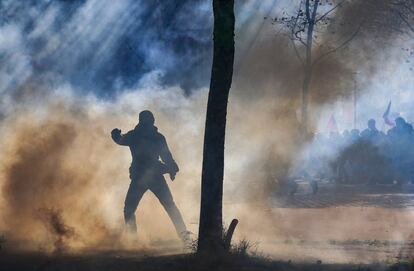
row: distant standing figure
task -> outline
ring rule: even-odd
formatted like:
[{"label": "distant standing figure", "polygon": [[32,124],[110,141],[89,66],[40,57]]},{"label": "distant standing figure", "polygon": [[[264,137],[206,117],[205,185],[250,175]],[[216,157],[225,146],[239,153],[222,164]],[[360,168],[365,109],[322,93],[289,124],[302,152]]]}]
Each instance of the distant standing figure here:
[{"label": "distant standing figure", "polygon": [[128,232],[135,233],[137,230],[135,212],[142,197],[147,190],[152,191],[158,199],[168,214],[174,225],[178,235],[183,241],[187,241],[188,236],[188,232],[180,212],[173,200],[170,190],[163,175],[168,173],[173,182],[174,178],[179,169],[171,154],[167,145],[165,137],[160,133],[154,125],[155,119],[153,115],[150,111],[146,110],[139,113],[139,124],[132,130],[123,135],[120,130],[116,128],[112,130],[111,135],[115,143],[129,147],[132,155],[132,162],[129,170],[131,182],[126,196],[124,208],[124,217]]},{"label": "distant standing figure", "polygon": [[375,141],[373,140],[376,139],[379,135],[380,133],[376,127],[376,123],[374,119],[370,119],[367,123],[367,128],[361,132],[361,137],[367,140]]}]

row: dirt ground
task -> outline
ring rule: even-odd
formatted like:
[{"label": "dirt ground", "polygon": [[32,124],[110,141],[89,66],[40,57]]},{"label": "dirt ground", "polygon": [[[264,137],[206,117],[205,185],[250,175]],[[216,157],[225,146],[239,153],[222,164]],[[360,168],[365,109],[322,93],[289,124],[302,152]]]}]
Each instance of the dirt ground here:
[{"label": "dirt ground", "polygon": [[[390,186],[362,186],[322,184],[319,189],[318,193],[314,195],[305,189],[299,189],[297,194],[292,197],[281,197],[275,198],[269,207],[261,206],[251,207],[248,218],[240,213],[240,223],[237,238],[253,240],[258,252],[274,259],[290,259],[295,261],[312,262],[319,260],[330,263],[364,263],[383,262],[387,263],[410,262],[414,254],[414,189],[414,185],[407,185],[402,187]],[[228,206],[229,212],[237,214],[238,210],[246,209],[233,204]],[[256,223],[245,223],[250,220]]]},{"label": "dirt ground", "polygon": [[[157,270],[413,270],[414,234],[412,225],[414,224],[414,186],[395,187],[391,186],[337,186],[323,183],[315,196],[304,188],[299,190],[295,196],[274,198],[268,203],[249,204],[237,202],[226,202],[224,206],[225,214],[239,218],[240,222],[235,235],[234,245],[240,245],[243,240],[247,241],[251,257],[232,256],[215,263],[206,263],[183,250],[172,240],[159,240],[151,244],[153,248],[146,251],[94,251],[58,254],[0,251],[0,270]],[[191,230],[196,231],[197,224],[191,224]]]}]

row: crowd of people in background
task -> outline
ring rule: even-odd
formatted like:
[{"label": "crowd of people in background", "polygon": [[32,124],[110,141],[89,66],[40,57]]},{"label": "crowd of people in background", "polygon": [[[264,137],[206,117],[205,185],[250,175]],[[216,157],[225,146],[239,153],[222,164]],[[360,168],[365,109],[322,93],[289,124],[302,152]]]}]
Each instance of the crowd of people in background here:
[{"label": "crowd of people in background", "polygon": [[305,171],[313,179],[324,179],[331,180],[338,183],[351,184],[401,184],[414,181],[414,130],[412,125],[407,122],[404,118],[400,117],[395,119],[395,125],[385,133],[377,129],[375,120],[371,119],[368,122],[367,128],[362,131],[355,129],[350,131],[346,130],[341,133],[337,132],[332,132],[328,135],[324,134],[319,134],[315,136],[312,146],[307,152],[306,156]]}]

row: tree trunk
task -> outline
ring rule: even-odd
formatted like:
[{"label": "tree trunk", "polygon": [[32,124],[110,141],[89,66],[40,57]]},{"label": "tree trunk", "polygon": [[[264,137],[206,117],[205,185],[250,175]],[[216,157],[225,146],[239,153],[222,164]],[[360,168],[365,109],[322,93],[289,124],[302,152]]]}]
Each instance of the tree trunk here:
[{"label": "tree trunk", "polygon": [[302,88],[302,105],[301,114],[302,120],[301,120],[303,132],[307,134],[308,128],[308,114],[309,94],[309,90],[312,74],[312,70],[311,65],[306,64],[305,62],[304,73],[304,78]]},{"label": "tree trunk", "polygon": [[307,0],[305,3],[306,14],[308,27],[307,29],[306,52],[306,56],[304,70],[304,76],[302,88],[302,98],[301,119],[303,132],[307,134],[308,128],[308,116],[309,94],[309,90],[312,77],[313,68],[312,57],[313,36],[314,30],[317,11],[319,4],[319,0],[315,0],[313,5],[312,14],[310,12],[310,0]]},{"label": "tree trunk", "polygon": [[232,83],[234,56],[234,27],[235,23],[234,8],[234,0],[213,0],[214,24],[214,50],[210,88],[208,99],[205,129],[204,142],[201,193],[201,205],[199,231],[198,246],[198,252],[218,253],[224,249],[223,238],[222,204],[223,188],[224,160],[224,151],[226,120],[229,91]]}]

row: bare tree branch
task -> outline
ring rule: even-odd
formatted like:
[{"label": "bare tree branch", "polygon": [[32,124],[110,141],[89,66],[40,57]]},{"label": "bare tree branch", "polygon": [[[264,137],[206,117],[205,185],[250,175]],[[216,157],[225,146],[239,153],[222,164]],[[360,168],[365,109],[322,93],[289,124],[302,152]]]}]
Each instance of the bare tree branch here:
[{"label": "bare tree branch", "polygon": [[355,32],[353,32],[351,36],[338,46],[326,52],[318,57],[313,61],[312,65],[314,65],[319,62],[326,57],[331,54],[334,53],[339,50],[345,46],[356,37],[356,36],[360,31],[363,23],[361,23],[358,27]]},{"label": "bare tree branch", "polygon": [[411,0],[411,3],[406,3],[409,1],[405,0],[397,0],[399,1],[391,2],[390,1],[390,5],[397,6],[395,7],[399,7],[399,11],[403,10],[407,10],[409,13],[414,14],[414,0]]},{"label": "bare tree branch", "polygon": [[295,43],[294,40],[291,39],[292,44],[296,55],[301,64],[304,65],[304,60],[301,56]]},{"label": "bare tree branch", "polygon": [[302,37],[298,34],[303,31],[302,30],[301,28],[300,30],[296,31],[294,35],[293,39],[299,41],[302,45],[306,47],[308,46],[307,43],[304,42]]},{"label": "bare tree branch", "polygon": [[297,16],[296,15],[295,19],[292,29],[292,34],[296,28],[298,20],[300,16],[301,12],[301,8],[300,8],[302,5],[303,0],[301,0],[301,1],[299,5]]},{"label": "bare tree branch", "polygon": [[322,15],[317,19],[315,20],[315,24],[316,23],[324,19],[328,15],[344,3],[347,0],[343,0],[341,1],[332,8],[326,12],[326,13]]},{"label": "bare tree branch", "polygon": [[403,34],[414,33],[414,0],[390,0],[388,5],[389,9],[394,16],[392,18],[395,20],[385,26],[389,28],[389,29],[398,33]]},{"label": "bare tree branch", "polygon": [[414,33],[414,28],[411,24],[410,21],[409,23],[407,18],[405,18],[405,16],[400,12],[398,12],[399,17],[402,19],[405,24],[411,31],[412,32]]},{"label": "bare tree branch", "polygon": [[411,4],[405,3],[404,6],[410,13],[414,14],[414,0],[411,0]]},{"label": "bare tree branch", "polygon": [[308,47],[307,43],[302,40],[302,38],[298,39],[298,40],[306,49]]},{"label": "bare tree branch", "polygon": [[[300,28],[296,30],[298,20],[300,16],[301,11],[300,7],[302,6],[302,2],[304,1],[301,1],[299,5],[298,12],[293,25],[291,29],[292,29],[292,36],[294,37],[306,47],[307,47],[307,45],[302,39],[299,35],[300,32],[302,32],[303,28]],[[296,46],[294,43],[295,50],[297,50]]]}]

